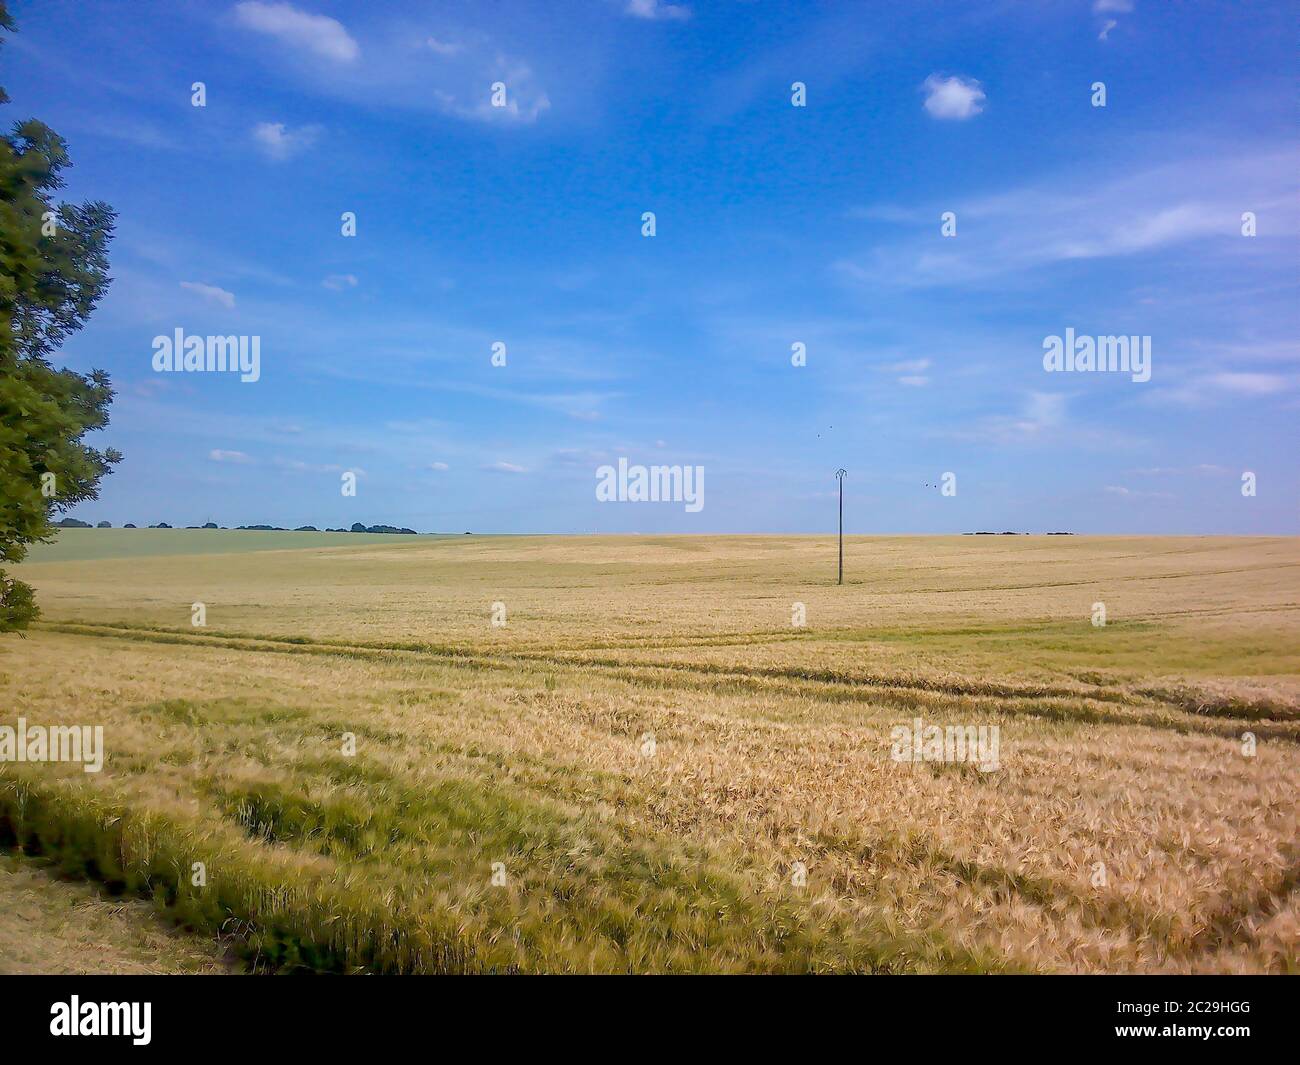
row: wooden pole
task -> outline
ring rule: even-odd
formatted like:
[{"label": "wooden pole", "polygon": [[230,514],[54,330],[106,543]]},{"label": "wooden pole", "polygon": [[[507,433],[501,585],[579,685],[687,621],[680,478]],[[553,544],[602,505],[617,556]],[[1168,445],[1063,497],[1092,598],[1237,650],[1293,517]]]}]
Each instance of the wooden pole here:
[{"label": "wooden pole", "polygon": [[847,472],[843,469],[838,469],[836,475],[839,486],[839,551],[838,584],[843,585],[843,479]]}]

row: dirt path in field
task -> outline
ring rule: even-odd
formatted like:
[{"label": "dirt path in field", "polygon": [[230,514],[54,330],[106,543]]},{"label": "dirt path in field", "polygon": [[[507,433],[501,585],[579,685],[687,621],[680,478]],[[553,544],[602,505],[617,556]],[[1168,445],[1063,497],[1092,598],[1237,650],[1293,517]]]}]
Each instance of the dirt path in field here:
[{"label": "dirt path in field", "polygon": [[145,901],[111,898],[91,884],[60,879],[43,862],[0,851],[0,974],[128,974],[234,974],[242,970],[225,955],[219,944],[168,926]]}]

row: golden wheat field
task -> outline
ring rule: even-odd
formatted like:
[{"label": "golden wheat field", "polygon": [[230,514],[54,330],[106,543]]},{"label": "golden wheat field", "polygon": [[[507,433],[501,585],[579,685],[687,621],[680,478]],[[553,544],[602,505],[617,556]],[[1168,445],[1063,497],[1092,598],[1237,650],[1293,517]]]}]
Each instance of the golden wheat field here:
[{"label": "golden wheat field", "polygon": [[[73,764],[0,763],[0,836],[120,892],[146,896],[194,933],[231,940],[261,967],[380,972],[1295,971],[1300,968],[1300,542],[1293,538],[848,537],[845,586],[836,587],[833,537],[297,537],[202,531],[70,530],[17,571],[36,587],[45,616],[28,637],[0,643],[5,722],[103,725],[107,758],[100,774]],[[897,760],[891,735],[919,718],[924,726],[998,727],[997,768],[956,760]]]}]

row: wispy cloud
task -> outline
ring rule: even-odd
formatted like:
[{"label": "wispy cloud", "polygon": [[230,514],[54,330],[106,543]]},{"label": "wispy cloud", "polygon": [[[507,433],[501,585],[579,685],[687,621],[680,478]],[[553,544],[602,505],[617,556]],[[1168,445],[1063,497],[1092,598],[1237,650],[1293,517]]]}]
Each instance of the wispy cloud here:
[{"label": "wispy cloud", "polygon": [[885,365],[879,368],[889,373],[919,373],[929,369],[932,360],[925,358],[901,361]]},{"label": "wispy cloud", "polygon": [[1282,375],[1262,373],[1224,372],[1210,375],[1204,380],[1207,385],[1227,392],[1250,396],[1272,395],[1289,389],[1294,386],[1294,381]]},{"label": "wispy cloud", "polygon": [[1034,392],[1025,395],[1019,414],[993,415],[979,419],[975,424],[947,432],[941,435],[965,442],[991,442],[1002,445],[1030,445],[1050,440],[1057,443],[1067,432],[1072,442],[1087,446],[1118,442],[1118,438],[1078,425],[1070,425],[1067,416],[1067,396],[1057,393]]},{"label": "wispy cloud", "polygon": [[252,457],[242,451],[218,449],[209,450],[208,458],[214,462],[246,465],[253,463]]},{"label": "wispy cloud", "polygon": [[1203,475],[1221,475],[1229,472],[1226,468],[1217,464],[1203,463],[1187,468],[1171,467],[1153,467],[1137,468],[1125,471],[1127,474],[1138,476],[1174,476],[1190,474]]},{"label": "wispy cloud", "polygon": [[459,54],[463,51],[465,46],[461,43],[441,41],[431,36],[426,39],[425,46],[437,54],[444,56],[451,56]]},{"label": "wispy cloud", "polygon": [[1263,400],[1285,395],[1300,388],[1300,376],[1257,372],[1220,371],[1195,373],[1190,375],[1181,383],[1173,387],[1161,389],[1149,396],[1151,402],[1157,405],[1169,404],[1191,408],[1202,408],[1226,403]]},{"label": "wispy cloud", "polygon": [[1136,490],[1120,485],[1106,485],[1103,490],[1108,494],[1124,498],[1139,500],[1167,500],[1175,498],[1172,493],[1157,491]]},{"label": "wispy cloud", "polygon": [[358,280],[355,275],[349,274],[334,274],[326,277],[322,282],[323,287],[335,291],[340,291],[346,288],[356,287],[358,284]]},{"label": "wispy cloud", "polygon": [[666,3],[661,0],[628,0],[625,10],[627,14],[638,18],[650,20],[684,20],[690,18],[691,12],[689,8],[683,5]]},{"label": "wispy cloud", "polygon": [[177,142],[151,122],[130,117],[126,118],[103,116],[97,116],[96,120],[86,128],[88,133],[117,140],[144,148],[169,150],[178,147]]},{"label": "wispy cloud", "polygon": [[[1133,8],[1132,0],[1094,0],[1092,8],[1094,15],[1124,14],[1132,12]],[[1105,18],[1098,36],[1098,40],[1108,40],[1110,32],[1119,25],[1115,18]]]},{"label": "wispy cloud", "polygon": [[889,204],[876,204],[878,205],[855,206],[846,211],[848,218],[896,224],[913,224],[923,220],[919,211],[914,208],[904,208]]},{"label": "wispy cloud", "polygon": [[[832,265],[844,277],[855,282],[896,286],[976,285],[1012,274],[1032,279],[1043,265],[1128,256],[1207,239],[1240,240],[1240,217],[1245,203],[1267,218],[1271,235],[1292,239],[1300,225],[1300,214],[1286,177],[1300,169],[1300,151],[1241,150],[1212,158],[1192,157],[1100,182],[1059,175],[1045,175],[1039,183],[957,204],[933,205],[921,215],[929,221],[901,242],[878,247],[864,259],[841,259]],[[951,209],[958,215],[960,237],[939,238],[939,212]],[[1267,252],[1262,235],[1253,247]]]},{"label": "wispy cloud", "polygon": [[235,307],[235,297],[233,293],[220,287],[199,282],[183,281],[179,283],[181,288],[195,293],[206,299],[231,309]]},{"label": "wispy cloud", "polygon": [[[416,33],[391,20],[375,19],[363,50],[338,20],[301,11],[286,3],[267,3],[250,0],[234,8],[239,25],[277,38],[293,48],[295,54],[313,62],[275,63],[276,74],[293,78],[298,87],[335,100],[345,100],[379,108],[436,111],[463,120],[506,125],[534,123],[552,107],[551,101],[528,59],[518,54],[510,43],[516,30],[485,22],[494,32],[462,22],[452,31],[440,27]],[[261,134],[274,158],[283,158],[307,144],[293,142],[294,134],[272,128]],[[490,87],[497,81],[505,84],[505,99],[494,107]]]},{"label": "wispy cloud", "polygon": [[500,472],[514,474],[522,474],[529,471],[523,466],[503,461],[497,461],[482,466],[482,470],[493,472]]},{"label": "wispy cloud", "polygon": [[257,0],[246,0],[235,5],[234,12],[236,21],[245,28],[272,36],[296,48],[336,61],[351,62],[359,55],[359,46],[340,22],[331,17],[304,12],[287,3],[264,3]]},{"label": "wispy cloud", "polygon": [[1064,421],[1066,412],[1066,397],[1058,393],[1035,392],[1030,392],[1025,405],[1025,416],[1028,422],[1036,427],[1049,428],[1056,427]]},{"label": "wispy cloud", "polygon": [[289,130],[284,123],[261,122],[253,128],[253,138],[269,159],[276,161],[284,161],[312,146],[319,138],[321,128],[316,125],[303,126],[296,130]]},{"label": "wispy cloud", "polygon": [[[434,91],[434,97],[446,113],[465,119],[489,122],[514,122],[526,124],[534,122],[551,107],[549,96],[537,86],[532,68],[525,62],[497,53],[484,75],[485,80],[474,96],[441,90]],[[487,87],[498,82],[504,87],[504,102],[496,103]]]},{"label": "wispy cloud", "polygon": [[337,474],[345,472],[351,472],[359,478],[367,477],[366,471],[356,466],[345,466],[337,464],[323,463],[311,463],[300,460],[277,457],[273,462],[274,467],[300,473],[331,474]]},{"label": "wispy cloud", "polygon": [[901,375],[896,378],[899,384],[910,387],[923,387],[929,385],[930,379],[925,372],[931,367],[931,360],[927,358],[921,358],[886,364],[876,368],[880,371],[891,374]]}]

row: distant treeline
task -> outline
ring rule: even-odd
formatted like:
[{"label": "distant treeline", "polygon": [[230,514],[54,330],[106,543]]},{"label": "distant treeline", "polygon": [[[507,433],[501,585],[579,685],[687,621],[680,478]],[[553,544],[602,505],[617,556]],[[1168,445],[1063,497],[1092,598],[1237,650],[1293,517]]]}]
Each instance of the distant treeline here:
[{"label": "distant treeline", "polygon": [[[322,530],[310,525],[298,527],[292,530],[265,524],[238,526],[237,530],[316,532],[340,532],[418,535],[413,529],[388,525],[377,525],[367,526],[357,521],[349,529],[337,528],[329,528]],[[52,524],[61,528],[91,528],[90,523],[72,518],[65,518]],[[212,521],[200,526],[188,526],[187,529],[225,529]],[[146,526],[152,529],[170,529],[174,527],[165,522]],[[111,522],[101,521],[94,527],[101,528],[112,528]],[[133,529],[139,527],[133,523],[125,523],[122,528]]]},{"label": "distant treeline", "polygon": [[[966,532],[962,535],[988,536],[997,535],[1035,535],[1031,533],[1022,533],[1007,531],[999,533],[989,531]],[[1057,536],[1061,536],[1076,535],[1071,532],[1064,532],[1052,531],[1042,535]]]}]

